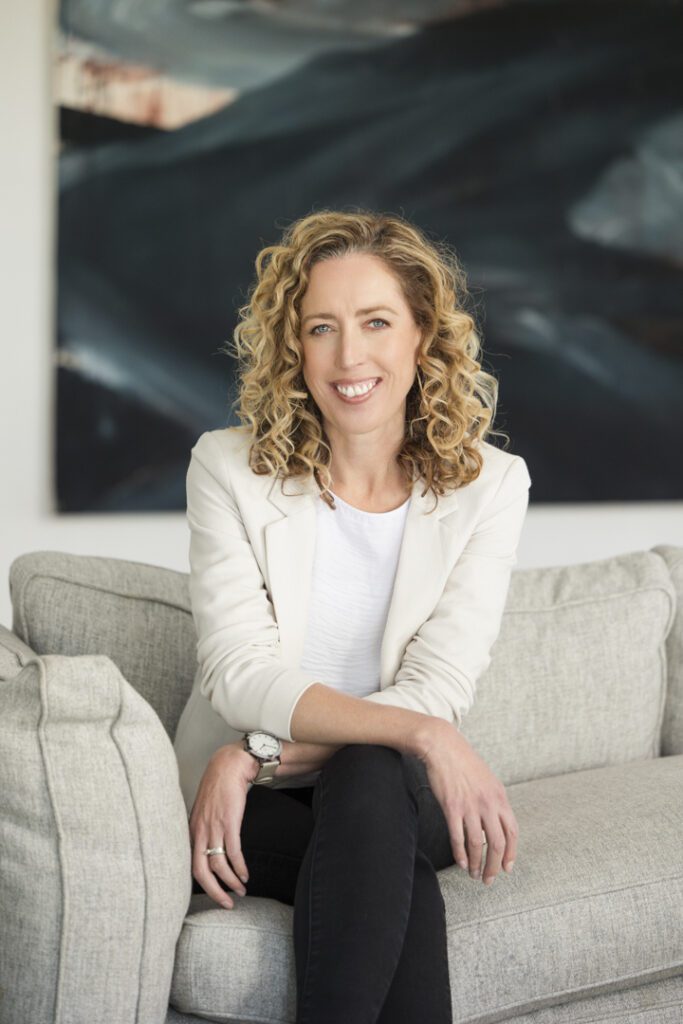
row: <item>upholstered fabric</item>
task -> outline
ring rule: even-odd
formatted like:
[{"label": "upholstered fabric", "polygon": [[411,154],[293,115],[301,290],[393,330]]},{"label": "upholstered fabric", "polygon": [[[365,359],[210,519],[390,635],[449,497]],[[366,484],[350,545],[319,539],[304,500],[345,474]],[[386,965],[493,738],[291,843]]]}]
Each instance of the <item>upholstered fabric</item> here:
[{"label": "upholstered fabric", "polygon": [[25,664],[35,656],[35,652],[30,649],[18,636],[0,624],[0,680],[11,679],[21,671]]},{"label": "upholstered fabric", "polygon": [[0,682],[0,918],[3,936],[0,963],[0,1018],[4,1024],[155,1024],[165,1022],[175,949],[192,892],[189,835],[172,745],[155,712],[124,678],[108,657],[47,655],[28,660],[18,675]]},{"label": "upholstered fabric", "polygon": [[661,753],[665,756],[683,753],[683,548],[670,545],[660,545],[651,549],[660,556],[666,564],[677,594],[675,620],[667,638],[668,682],[668,693],[661,733]]},{"label": "upholstered fabric", "polygon": [[13,631],[39,654],[61,653],[65,655],[106,654],[116,663],[125,678],[154,708],[172,740],[182,710],[191,690],[196,664],[196,639],[190,610],[187,574],[143,563],[49,551],[39,551],[18,556],[10,566],[10,589],[13,611]]},{"label": "upholstered fabric", "polygon": [[461,730],[505,784],[590,768],[658,756],[667,689],[667,642],[676,614],[676,592],[664,560],[652,552],[635,552],[588,563],[513,572],[503,625],[494,649],[491,667],[479,681],[476,701]]}]

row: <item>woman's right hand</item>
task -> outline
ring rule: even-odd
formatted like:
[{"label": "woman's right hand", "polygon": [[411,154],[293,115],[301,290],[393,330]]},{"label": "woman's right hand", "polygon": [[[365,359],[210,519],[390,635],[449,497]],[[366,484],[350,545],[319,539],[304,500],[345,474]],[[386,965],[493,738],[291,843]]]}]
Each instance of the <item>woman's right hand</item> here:
[{"label": "woman's right hand", "polygon": [[[259,769],[258,761],[247,751],[240,740],[220,748],[212,755],[199,785],[189,821],[192,850],[192,875],[208,895],[226,909],[234,908],[234,901],[219,884],[216,875],[231,889],[243,896],[247,894],[242,882],[248,881],[248,869],[241,850],[240,835],[248,791]],[[205,855],[206,848],[224,846],[226,854]]]},{"label": "woman's right hand", "polygon": [[[502,865],[507,872],[511,871],[516,856],[518,825],[503,785],[458,730],[444,719],[432,718],[418,756],[424,762],[431,788],[442,809],[448,826],[454,860],[474,878],[481,877],[485,885],[493,882]],[[486,866],[483,865],[483,833],[487,843]]]}]

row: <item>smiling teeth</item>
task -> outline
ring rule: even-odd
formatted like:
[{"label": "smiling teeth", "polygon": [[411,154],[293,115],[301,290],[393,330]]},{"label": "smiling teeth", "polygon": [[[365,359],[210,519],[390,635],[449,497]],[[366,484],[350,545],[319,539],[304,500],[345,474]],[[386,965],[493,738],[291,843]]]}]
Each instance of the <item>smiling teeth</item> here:
[{"label": "smiling teeth", "polygon": [[378,383],[377,379],[366,384],[347,387],[336,385],[335,386],[338,391],[348,397],[354,397],[369,392]]}]

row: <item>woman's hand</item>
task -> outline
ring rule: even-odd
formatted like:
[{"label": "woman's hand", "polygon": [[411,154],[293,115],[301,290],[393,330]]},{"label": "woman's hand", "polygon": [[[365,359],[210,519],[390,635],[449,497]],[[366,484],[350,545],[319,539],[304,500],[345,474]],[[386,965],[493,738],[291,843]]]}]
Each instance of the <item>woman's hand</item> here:
[{"label": "woman's hand", "polygon": [[482,881],[490,885],[502,867],[509,873],[515,860],[518,834],[518,824],[507,798],[505,788],[458,730],[444,720],[434,718],[430,725],[423,750],[419,755],[425,764],[431,788],[443,811],[448,825],[454,859],[463,869],[469,868],[471,878],[479,878],[482,867],[483,830],[486,836],[488,852]]},{"label": "woman's hand", "polygon": [[[240,835],[248,790],[259,770],[259,763],[244,747],[241,740],[220,748],[212,755],[199,786],[189,821],[192,849],[192,874],[208,895],[226,909],[234,908],[234,901],[217,882],[216,875],[230,888],[245,896],[246,891],[242,882],[248,881],[248,870],[241,850]],[[227,853],[207,856],[204,850],[222,845]]]}]

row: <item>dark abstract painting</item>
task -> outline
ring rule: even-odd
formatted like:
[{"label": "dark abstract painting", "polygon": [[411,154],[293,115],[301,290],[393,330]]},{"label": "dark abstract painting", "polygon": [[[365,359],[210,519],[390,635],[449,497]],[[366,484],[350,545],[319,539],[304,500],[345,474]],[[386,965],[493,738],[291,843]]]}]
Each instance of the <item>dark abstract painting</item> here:
[{"label": "dark abstract painting", "polygon": [[235,365],[223,351],[253,277],[255,254],[293,220],[316,209],[358,207],[398,213],[454,247],[466,271],[482,335],[484,366],[501,380],[497,423],[530,465],[534,502],[683,499],[683,58],[683,5],[669,0],[542,0],[420,0],[340,0],[336,3],[197,0],[124,5],[93,0],[61,0],[55,34],[55,94],[59,117],[56,327],[56,506],[59,511],[183,510],[189,449],[202,431],[235,423]]}]

